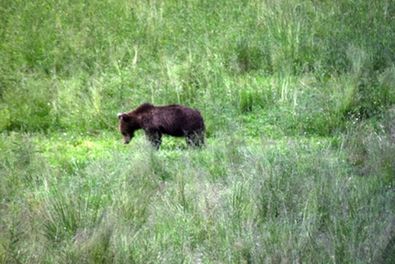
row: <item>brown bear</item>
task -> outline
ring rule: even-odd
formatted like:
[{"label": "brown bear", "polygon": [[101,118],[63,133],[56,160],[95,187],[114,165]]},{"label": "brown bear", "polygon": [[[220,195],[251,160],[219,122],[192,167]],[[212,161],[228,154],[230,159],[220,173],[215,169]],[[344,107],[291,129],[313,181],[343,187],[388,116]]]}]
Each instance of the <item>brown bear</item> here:
[{"label": "brown bear", "polygon": [[148,103],[144,103],[131,112],[118,114],[119,124],[119,129],[124,138],[124,143],[128,144],[134,136],[134,132],[139,129],[143,129],[148,139],[155,148],[159,150],[162,135],[169,135],[177,137],[185,137],[188,145],[200,147],[204,144],[204,137],[205,127],[203,119],[199,111],[185,106],[173,104],[174,105],[156,106]]}]

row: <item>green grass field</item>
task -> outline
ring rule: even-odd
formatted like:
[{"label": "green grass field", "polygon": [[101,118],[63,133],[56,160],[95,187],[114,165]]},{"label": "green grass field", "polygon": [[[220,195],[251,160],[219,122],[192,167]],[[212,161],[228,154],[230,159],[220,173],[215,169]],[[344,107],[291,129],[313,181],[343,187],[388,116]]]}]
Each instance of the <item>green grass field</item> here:
[{"label": "green grass field", "polygon": [[[200,0],[100,1],[17,1],[2,0],[0,8],[0,263],[395,263],[395,0],[369,1],[360,0],[318,1],[283,0],[273,1]],[[153,150],[140,131],[129,145],[122,144],[122,137],[117,130],[117,113],[130,110],[145,102],[161,104],[177,103],[200,109],[206,124],[206,147],[200,150],[188,148],[183,139],[165,137],[160,151]]]}]

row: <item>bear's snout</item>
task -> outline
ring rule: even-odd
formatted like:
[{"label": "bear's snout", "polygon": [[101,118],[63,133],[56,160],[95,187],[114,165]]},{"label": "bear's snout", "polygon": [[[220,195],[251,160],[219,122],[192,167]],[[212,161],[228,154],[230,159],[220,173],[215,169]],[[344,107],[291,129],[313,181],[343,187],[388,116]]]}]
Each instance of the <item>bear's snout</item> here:
[{"label": "bear's snout", "polygon": [[130,140],[131,142],[131,137],[129,136],[125,136],[124,139],[124,144],[129,144]]}]

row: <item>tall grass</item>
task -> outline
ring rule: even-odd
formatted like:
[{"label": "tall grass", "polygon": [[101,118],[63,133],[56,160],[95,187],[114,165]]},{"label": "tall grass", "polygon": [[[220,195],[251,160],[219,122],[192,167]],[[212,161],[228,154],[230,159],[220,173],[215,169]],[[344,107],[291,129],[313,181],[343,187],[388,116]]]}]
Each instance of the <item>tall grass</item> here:
[{"label": "tall grass", "polygon": [[[353,89],[353,99],[344,106],[334,122],[339,123],[345,117],[368,118],[394,103],[393,81],[388,85],[382,82],[382,77],[393,74],[395,47],[392,40],[394,36],[393,3],[389,0],[371,3],[364,1],[342,1],[337,4],[295,0],[291,1],[218,1],[171,1],[97,2],[83,3],[51,1],[28,2],[18,1],[3,1],[1,7],[1,37],[0,56],[3,62],[0,69],[1,94],[0,113],[2,129],[18,129],[27,131],[69,129],[86,131],[113,128],[113,113],[131,108],[144,101],[162,104],[173,102],[182,103],[209,109],[220,106],[232,114],[232,109],[240,107],[241,112],[249,111],[256,106],[266,105],[265,97],[261,99],[248,91],[252,83],[260,82],[261,77],[278,82],[291,75],[302,78],[306,74],[313,75],[320,84],[313,92],[323,97],[327,96],[324,88],[328,81],[336,83],[335,87],[345,85],[341,80],[351,77]],[[276,98],[277,87],[272,87],[266,92],[273,99],[270,103],[277,107],[283,101]],[[320,130],[320,114],[311,117],[313,130]],[[297,95],[299,100],[308,100],[309,93],[297,93],[292,86],[288,91]],[[335,105],[331,105],[327,111],[339,112]],[[262,88],[259,84],[254,89],[258,95]],[[321,132],[326,135],[332,129],[325,129]],[[285,105],[292,108],[293,102]]]},{"label": "tall grass", "polygon": [[[2,144],[8,152],[2,155],[2,192],[0,258],[3,263],[24,263],[59,262],[100,263],[213,262],[250,262],[254,263],[290,261],[307,262],[362,262],[391,261],[394,203],[393,186],[395,165],[390,155],[395,151],[393,142],[383,131],[356,136],[354,129],[337,143],[331,140],[313,139],[304,141],[285,140],[274,143],[259,140],[255,146],[214,141],[204,150],[164,150],[157,152],[149,149],[145,141],[138,141],[133,148],[123,153],[109,151],[111,158],[95,160],[70,172],[61,172],[42,163],[37,152],[31,151],[30,139],[9,137]],[[360,147],[364,149],[361,166],[354,166],[356,156],[361,155]],[[20,164],[20,155],[26,156],[26,163]],[[30,172],[28,178],[23,170],[17,170],[21,166]],[[240,140],[233,136],[233,142]]]},{"label": "tall grass", "polygon": [[[139,1],[4,1],[0,3],[0,202],[0,263],[296,263],[394,263],[394,227],[395,80],[395,4],[393,0],[373,1],[351,0],[331,1],[235,1]],[[116,137],[116,113],[129,110],[145,101],[157,104],[178,103],[201,109],[207,128],[207,146],[200,150],[188,149],[177,140],[165,138],[160,151],[152,151],[139,132],[129,147],[122,146]]]}]

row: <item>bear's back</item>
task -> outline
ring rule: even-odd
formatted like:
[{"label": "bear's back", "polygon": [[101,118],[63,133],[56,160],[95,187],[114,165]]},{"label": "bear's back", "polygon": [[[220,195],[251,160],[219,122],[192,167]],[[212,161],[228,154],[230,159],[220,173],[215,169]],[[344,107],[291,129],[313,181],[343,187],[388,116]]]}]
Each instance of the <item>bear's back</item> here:
[{"label": "bear's back", "polygon": [[155,107],[155,106],[149,103],[144,103],[139,106],[139,107],[132,111],[132,113],[136,115],[146,113],[152,111]]}]

